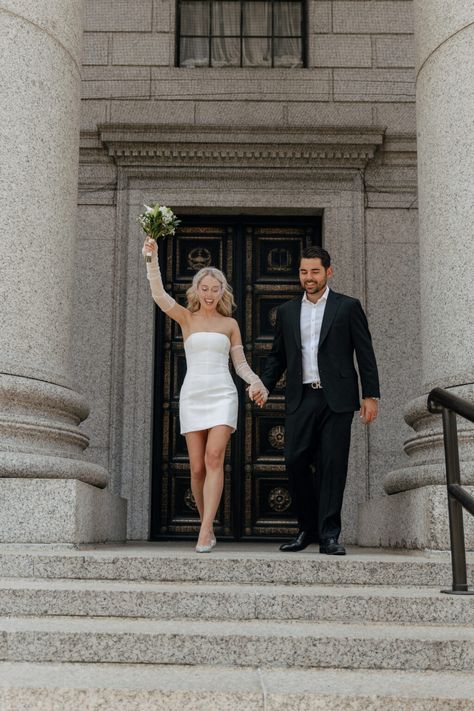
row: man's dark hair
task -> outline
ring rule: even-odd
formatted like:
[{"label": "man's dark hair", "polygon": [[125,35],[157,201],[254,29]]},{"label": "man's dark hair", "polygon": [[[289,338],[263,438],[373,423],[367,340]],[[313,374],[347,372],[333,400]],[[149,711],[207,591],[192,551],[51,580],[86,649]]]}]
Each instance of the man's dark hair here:
[{"label": "man's dark hair", "polygon": [[321,260],[322,266],[326,269],[330,268],[331,262],[330,255],[326,250],[321,247],[317,246],[307,246],[303,251],[301,255],[301,259],[311,259],[318,258]]}]

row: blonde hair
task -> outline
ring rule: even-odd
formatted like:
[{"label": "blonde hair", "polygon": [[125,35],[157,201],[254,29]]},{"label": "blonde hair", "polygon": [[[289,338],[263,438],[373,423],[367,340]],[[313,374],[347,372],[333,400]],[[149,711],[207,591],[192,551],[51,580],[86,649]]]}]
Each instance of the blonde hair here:
[{"label": "blonde hair", "polygon": [[224,316],[231,316],[236,306],[231,288],[223,272],[214,267],[204,267],[195,274],[191,285],[186,293],[187,301],[187,309],[194,313],[200,309],[200,304],[197,290],[202,279],[209,276],[217,280],[221,287],[221,295],[216,308],[219,313]]}]

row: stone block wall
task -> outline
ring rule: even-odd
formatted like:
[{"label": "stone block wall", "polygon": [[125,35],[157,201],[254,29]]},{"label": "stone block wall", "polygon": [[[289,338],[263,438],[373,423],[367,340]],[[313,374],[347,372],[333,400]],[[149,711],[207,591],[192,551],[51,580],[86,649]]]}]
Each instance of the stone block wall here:
[{"label": "stone block wall", "polygon": [[[104,123],[213,126],[224,131],[226,127],[307,127],[382,127],[385,131],[384,145],[363,172],[365,284],[361,286],[380,364],[383,396],[380,419],[368,435],[368,495],[381,494],[383,475],[404,463],[403,440],[409,431],[402,418],[404,404],[420,392],[419,288],[416,201],[415,85],[412,0],[308,0],[308,67],[304,69],[186,69],[175,67],[175,3],[162,0],[86,0],[82,82],[82,128],[76,297],[76,376],[91,405],[91,416],[84,426],[91,437],[90,458],[114,470],[114,487],[120,491],[120,462],[114,462],[112,440],[121,436],[120,423],[114,422],[111,363],[116,322],[118,257],[116,167],[98,140],[97,127]],[[337,249],[333,256],[337,267]],[[338,230],[327,224],[325,229]]]},{"label": "stone block wall", "polygon": [[385,125],[390,132],[414,131],[414,62],[412,0],[310,0],[308,4],[308,69],[184,69],[175,67],[175,3],[164,0],[87,0],[83,60],[83,130],[92,130],[103,120],[115,122],[130,120],[141,122],[170,123],[222,124],[226,122],[289,125],[316,122],[320,125]]}]

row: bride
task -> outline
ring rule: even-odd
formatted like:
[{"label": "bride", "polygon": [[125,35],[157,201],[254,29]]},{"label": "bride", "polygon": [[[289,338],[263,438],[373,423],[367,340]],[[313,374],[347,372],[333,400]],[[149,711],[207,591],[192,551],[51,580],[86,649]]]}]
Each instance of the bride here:
[{"label": "bride", "polygon": [[212,527],[222,494],[224,479],[224,459],[227,444],[231,435],[236,430],[238,405],[236,388],[229,371],[229,353],[237,374],[250,385],[248,396],[260,406],[265,404],[268,392],[258,376],[252,371],[245,358],[238,322],[230,316],[235,306],[231,290],[223,273],[216,268],[206,267],[197,272],[187,293],[187,308],[180,305],[164,290],[158,262],[156,240],[146,238],[142,253],[152,255],[152,261],[146,263],[152,297],[161,310],[180,325],[183,337],[187,370],[180,394],[179,409],[181,432],[186,439],[191,471],[191,487],[200,517],[201,525],[196,548],[197,553],[210,552],[216,543]]}]

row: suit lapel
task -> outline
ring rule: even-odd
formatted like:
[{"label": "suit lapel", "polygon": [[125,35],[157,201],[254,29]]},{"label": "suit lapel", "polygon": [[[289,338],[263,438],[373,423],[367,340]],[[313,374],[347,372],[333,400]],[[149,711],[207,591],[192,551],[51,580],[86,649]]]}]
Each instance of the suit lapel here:
[{"label": "suit lapel", "polygon": [[293,329],[294,335],[296,341],[297,347],[301,350],[302,346],[301,339],[301,298],[296,298],[292,303],[292,308],[293,312],[291,321],[293,325]]},{"label": "suit lapel", "polygon": [[319,347],[322,345],[328,333],[338,309],[340,301],[340,295],[330,289],[328,296],[321,328],[319,343]]}]

